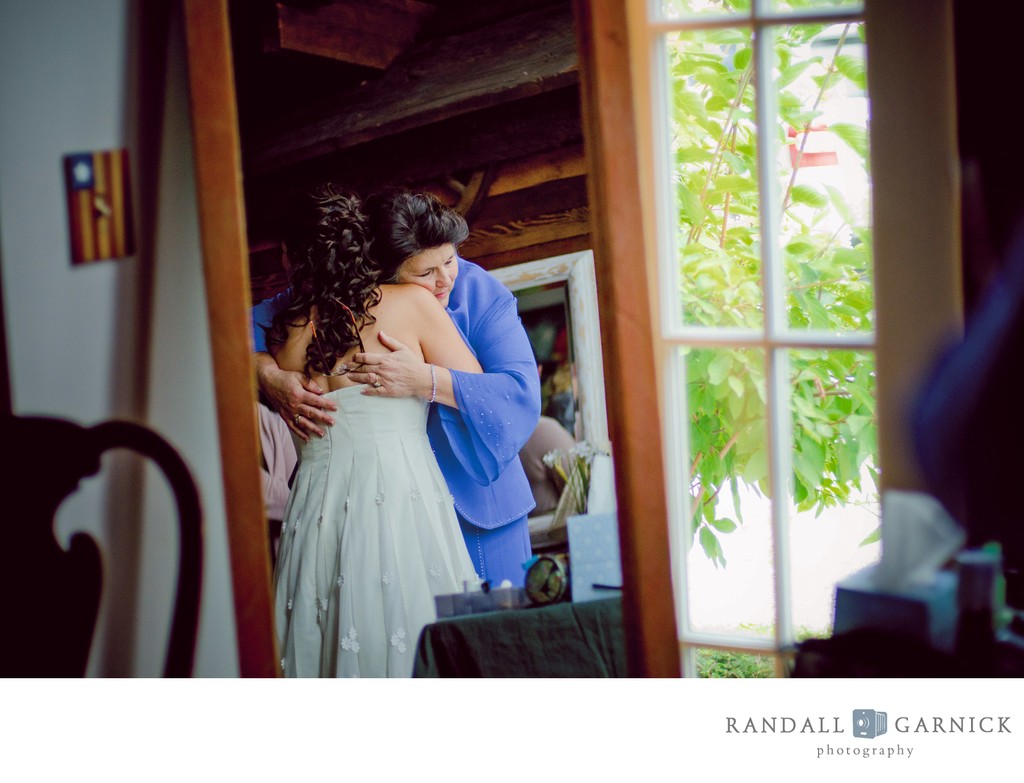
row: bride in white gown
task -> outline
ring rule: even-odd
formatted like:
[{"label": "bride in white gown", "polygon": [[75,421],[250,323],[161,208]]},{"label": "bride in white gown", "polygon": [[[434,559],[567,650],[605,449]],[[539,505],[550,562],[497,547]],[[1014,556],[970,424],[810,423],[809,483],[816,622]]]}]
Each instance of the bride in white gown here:
[{"label": "bride in white gown", "polygon": [[292,288],[291,306],[276,316],[267,341],[281,369],[304,372],[330,395],[339,407],[323,438],[295,439],[300,461],[285,511],[274,578],[276,625],[285,676],[411,676],[417,639],[424,625],[435,620],[434,596],[461,591],[463,580],[475,576],[449,493],[426,435],[427,411],[437,393],[435,383],[427,399],[370,396],[346,378],[346,361],[384,331],[432,364],[470,372],[482,371],[439,301],[420,285],[388,285],[398,271],[377,269],[365,255],[365,229],[358,198],[329,186],[317,190],[285,238]]}]

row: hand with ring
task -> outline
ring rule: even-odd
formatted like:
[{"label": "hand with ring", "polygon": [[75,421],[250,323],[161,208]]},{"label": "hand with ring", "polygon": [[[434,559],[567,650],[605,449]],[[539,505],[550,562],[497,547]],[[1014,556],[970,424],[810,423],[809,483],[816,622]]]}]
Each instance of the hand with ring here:
[{"label": "hand with ring", "polygon": [[332,425],[335,421],[329,412],[338,409],[333,400],[323,397],[323,390],[303,373],[281,370],[269,354],[257,354],[257,381],[261,390],[292,432],[306,442],[311,435],[324,437],[323,427]]},{"label": "hand with ring", "polygon": [[399,397],[409,397],[416,396],[429,397],[431,392],[431,379],[428,365],[421,358],[414,355],[410,349],[399,341],[389,337],[381,331],[378,335],[378,340],[389,353],[359,353],[355,355],[354,362],[362,366],[356,371],[351,371],[348,377],[355,382],[366,384],[370,387],[363,392],[376,396]]}]

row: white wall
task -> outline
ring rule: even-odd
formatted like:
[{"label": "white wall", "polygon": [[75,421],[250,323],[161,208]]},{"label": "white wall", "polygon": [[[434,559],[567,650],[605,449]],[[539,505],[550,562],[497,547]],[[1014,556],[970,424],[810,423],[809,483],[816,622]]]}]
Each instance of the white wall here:
[{"label": "white wall", "polygon": [[[198,482],[203,506],[206,543],[202,614],[195,672],[196,676],[235,676],[238,672],[209,347],[196,213],[181,23],[172,23],[169,66],[144,67],[154,48],[140,43],[142,0],[94,0],[72,3],[54,0],[0,6],[0,238],[5,320],[15,413],[57,416],[88,426],[115,417],[147,423],[180,450]],[[89,669],[91,674],[157,676],[162,668],[176,551],[174,506],[155,469],[143,477],[125,458],[106,459],[100,477],[86,482],[58,513],[58,530],[85,528],[100,540],[108,567],[101,624]],[[131,158],[139,253],[131,258],[71,267],[61,161],[68,152],[127,147]]]}]

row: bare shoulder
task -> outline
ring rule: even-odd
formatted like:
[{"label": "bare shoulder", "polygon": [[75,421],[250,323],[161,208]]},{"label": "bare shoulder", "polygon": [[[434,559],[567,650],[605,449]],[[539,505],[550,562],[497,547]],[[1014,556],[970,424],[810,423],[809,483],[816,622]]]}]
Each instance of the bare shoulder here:
[{"label": "bare shoulder", "polygon": [[433,295],[423,287],[415,284],[387,284],[381,286],[381,301],[379,307],[390,308],[397,307],[405,311],[414,310],[419,313],[436,313],[443,312],[443,307]]},{"label": "bare shoulder", "polygon": [[386,298],[390,299],[423,302],[427,302],[436,301],[435,297],[425,288],[419,285],[409,283],[404,284],[385,284],[380,287],[382,294],[382,300]]}]

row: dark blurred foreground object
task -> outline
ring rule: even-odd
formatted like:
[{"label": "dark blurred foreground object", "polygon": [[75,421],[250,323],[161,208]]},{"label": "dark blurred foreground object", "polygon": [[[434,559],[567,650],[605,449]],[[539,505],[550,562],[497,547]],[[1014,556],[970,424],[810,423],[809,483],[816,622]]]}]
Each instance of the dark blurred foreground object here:
[{"label": "dark blurred foreground object", "polygon": [[1020,612],[1024,609],[1024,515],[1013,495],[1024,476],[1024,416],[1020,415],[1020,365],[1024,357],[1024,230],[1019,230],[998,276],[993,279],[968,322],[964,339],[949,347],[922,388],[912,422],[917,454],[928,489],[965,528],[968,548],[996,542],[1001,546],[1006,584],[1006,603],[1017,615],[1013,627],[1021,634]]},{"label": "dark blurred foreground object", "polygon": [[1015,678],[1024,676],[1024,644],[1011,637],[995,641],[984,665],[958,655],[942,652],[923,641],[900,634],[877,631],[852,631],[826,639],[811,639],[798,644],[792,678]]},{"label": "dark blurred foreground object", "polygon": [[59,505],[78,488],[80,481],[99,472],[103,452],[124,447],[153,460],[166,476],[177,505],[180,535],[178,580],[164,677],[188,677],[192,672],[198,621],[202,556],[201,512],[197,490],[185,463],[171,445],[154,431],[133,422],[111,421],[87,428],[58,418],[0,415],[0,441],[15,458],[4,473],[5,496],[21,509],[7,518],[5,546],[8,562],[17,561],[17,568],[6,571],[8,616],[5,620],[9,640],[0,654],[0,677],[79,677],[85,674],[98,613],[103,576],[102,557],[92,536],[76,531],[65,550],[55,537],[54,522]]}]

